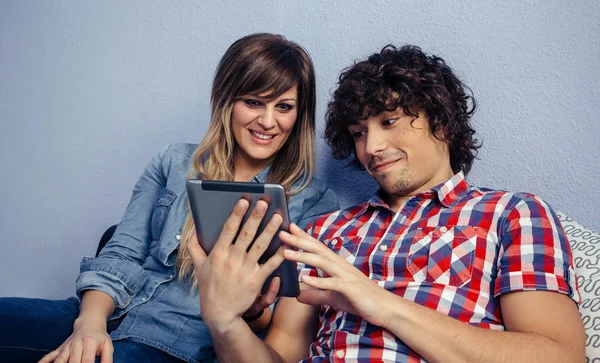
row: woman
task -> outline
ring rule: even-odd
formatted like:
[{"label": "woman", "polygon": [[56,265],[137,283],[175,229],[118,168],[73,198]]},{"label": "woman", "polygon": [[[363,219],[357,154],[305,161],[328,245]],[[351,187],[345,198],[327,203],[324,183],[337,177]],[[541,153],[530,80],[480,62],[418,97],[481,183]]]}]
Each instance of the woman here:
[{"label": "woman", "polygon": [[[288,193],[290,220],[303,227],[317,216],[338,208],[337,201],[333,193],[314,177],[315,78],[311,59],[304,49],[278,35],[255,34],[239,39],[229,48],[218,65],[211,94],[211,120],[209,129],[199,146],[187,144],[175,144],[164,149],[151,161],[134,188],[132,198],[112,238],[97,258],[83,258],[77,284],[78,297],[60,301],[12,298],[0,299],[0,320],[5,328],[0,335],[0,361],[43,358],[40,362],[92,362],[95,356],[101,356],[104,363],[114,356],[114,362],[195,362],[215,359],[209,333],[200,316],[198,293],[187,243],[194,234],[194,226],[186,203],[185,180],[199,176],[208,179],[281,183]],[[265,305],[258,296],[257,303],[246,313],[248,324],[263,328],[270,318],[270,311],[260,314]]]}]

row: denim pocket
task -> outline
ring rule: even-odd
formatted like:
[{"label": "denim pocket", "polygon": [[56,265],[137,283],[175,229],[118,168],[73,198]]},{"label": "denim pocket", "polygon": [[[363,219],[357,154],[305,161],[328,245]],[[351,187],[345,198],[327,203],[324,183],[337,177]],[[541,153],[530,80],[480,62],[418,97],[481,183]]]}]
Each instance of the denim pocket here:
[{"label": "denim pocket", "polygon": [[477,243],[477,227],[467,226],[439,226],[437,227],[428,227],[419,229],[412,241],[407,258],[406,266],[416,282],[429,282],[460,287],[468,283],[471,279],[475,250]]},{"label": "denim pocket", "polygon": [[160,239],[170,207],[173,202],[177,197],[176,193],[166,188],[162,192],[157,200],[157,201],[152,214],[151,223],[151,227],[152,237],[154,241]]}]

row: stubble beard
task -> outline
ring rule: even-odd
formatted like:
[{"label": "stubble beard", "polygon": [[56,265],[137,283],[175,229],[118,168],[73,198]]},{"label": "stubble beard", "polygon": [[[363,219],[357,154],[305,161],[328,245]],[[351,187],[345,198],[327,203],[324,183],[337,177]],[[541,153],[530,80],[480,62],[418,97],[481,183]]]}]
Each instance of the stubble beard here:
[{"label": "stubble beard", "polygon": [[414,179],[414,175],[411,169],[406,168],[397,172],[392,175],[384,175],[376,179],[380,186],[387,194],[392,195],[403,196],[408,194],[411,192]]}]

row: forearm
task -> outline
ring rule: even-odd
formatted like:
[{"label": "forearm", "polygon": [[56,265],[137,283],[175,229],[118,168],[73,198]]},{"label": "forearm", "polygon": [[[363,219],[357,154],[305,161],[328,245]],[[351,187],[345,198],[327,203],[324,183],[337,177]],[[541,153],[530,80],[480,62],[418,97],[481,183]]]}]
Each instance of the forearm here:
[{"label": "forearm", "polygon": [[106,328],[106,323],[109,317],[111,316],[115,309],[115,305],[111,296],[103,292],[94,290],[86,290],[83,294],[79,315],[75,322],[75,326],[82,324],[89,324],[102,325]]},{"label": "forearm", "polygon": [[387,302],[386,311],[394,311],[386,327],[390,331],[429,362],[545,362],[573,362],[578,361],[578,352],[570,349],[557,341],[537,333],[527,332],[496,331],[475,327],[397,296],[392,295]]},{"label": "forearm", "polygon": [[263,341],[254,334],[248,325],[241,319],[237,319],[239,320],[226,330],[222,331],[218,331],[208,326],[212,337],[214,346],[217,353],[218,361],[223,362],[283,362],[282,358]]}]

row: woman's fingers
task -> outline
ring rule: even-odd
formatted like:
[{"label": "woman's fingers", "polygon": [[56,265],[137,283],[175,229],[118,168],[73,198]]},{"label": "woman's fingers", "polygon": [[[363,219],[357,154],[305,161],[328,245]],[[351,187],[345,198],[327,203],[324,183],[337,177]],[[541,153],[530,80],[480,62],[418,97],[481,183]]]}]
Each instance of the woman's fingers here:
[{"label": "woman's fingers", "polygon": [[81,341],[72,341],[70,345],[69,363],[81,363],[81,359],[83,354],[83,345]]},{"label": "woman's fingers", "polygon": [[48,363],[53,362],[60,353],[61,351],[57,349],[45,355],[38,363]]},{"label": "woman's fingers", "polygon": [[239,257],[243,257],[248,249],[248,248],[253,241],[255,237],[260,224],[268,208],[268,204],[263,200],[258,200],[256,204],[240,231],[234,243],[232,250],[232,255]]},{"label": "woman's fingers", "polygon": [[114,345],[113,347],[112,340],[108,339],[104,341],[104,343],[101,354],[101,362],[99,363],[113,363]]},{"label": "woman's fingers", "polygon": [[195,269],[199,268],[203,264],[207,257],[207,255],[203,248],[200,245],[198,241],[197,235],[195,227],[192,232],[192,236],[187,243],[187,247],[193,262]]},{"label": "woman's fingers", "polygon": [[83,347],[82,358],[81,362],[84,363],[94,363],[96,355],[97,355],[99,348],[99,343],[96,339],[90,338],[84,338],[83,341]]},{"label": "woman's fingers", "polygon": [[224,224],[218,239],[213,248],[213,250],[218,249],[224,250],[228,249],[234,241],[244,216],[249,207],[249,202],[244,199],[240,199],[234,207],[232,212]]},{"label": "woman's fingers", "polygon": [[256,239],[248,251],[248,254],[246,260],[248,266],[255,266],[260,258],[268,248],[280,227],[284,219],[278,214],[274,214],[270,221],[268,222],[263,231]]},{"label": "woman's fingers", "polygon": [[278,292],[280,288],[281,280],[280,278],[276,276],[272,280],[270,285],[266,293],[266,294],[261,297],[262,303],[264,304],[264,308],[268,307],[269,306],[274,303],[277,297]]}]

